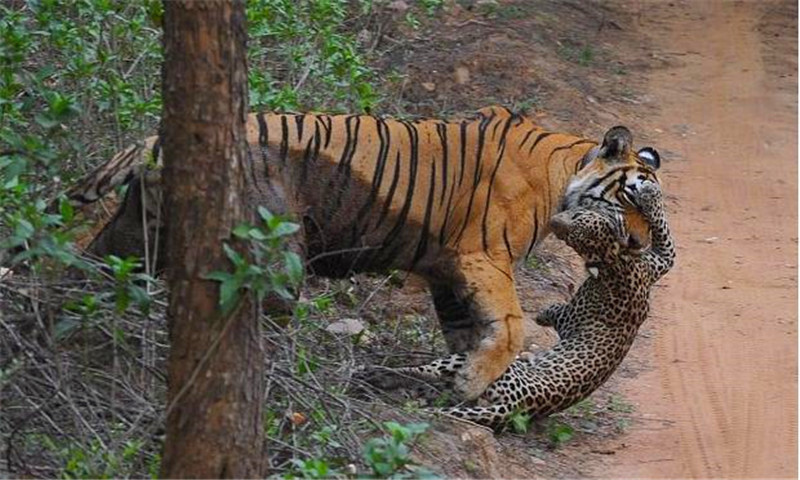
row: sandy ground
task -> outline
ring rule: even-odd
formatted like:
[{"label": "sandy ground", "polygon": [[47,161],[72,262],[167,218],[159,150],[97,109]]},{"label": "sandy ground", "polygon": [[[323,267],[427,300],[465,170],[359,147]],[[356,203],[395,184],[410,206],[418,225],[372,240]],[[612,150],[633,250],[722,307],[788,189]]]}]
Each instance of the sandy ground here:
[{"label": "sandy ground", "polygon": [[678,1],[667,3],[643,2],[638,28],[652,37],[656,52],[670,59],[670,66],[652,73],[648,89],[660,107],[645,123],[667,159],[662,178],[670,197],[669,210],[679,249],[677,266],[665,279],[656,295],[651,326],[655,340],[636,345],[633,357],[653,368],[622,385],[626,395],[636,406],[641,421],[617,441],[622,448],[593,472],[598,477],[797,477],[797,7],[789,2]]}]

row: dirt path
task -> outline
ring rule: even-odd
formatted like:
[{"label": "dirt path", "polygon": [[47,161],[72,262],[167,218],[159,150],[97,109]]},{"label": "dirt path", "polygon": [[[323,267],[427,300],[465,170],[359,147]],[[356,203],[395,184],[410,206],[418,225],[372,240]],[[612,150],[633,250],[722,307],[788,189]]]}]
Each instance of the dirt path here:
[{"label": "dirt path", "polygon": [[626,395],[636,404],[641,421],[619,441],[625,446],[594,473],[602,477],[780,477],[797,475],[797,50],[797,10],[790,3],[681,1],[666,3],[644,2],[640,22],[641,32],[652,32],[656,52],[667,57],[671,66],[652,75],[649,89],[661,111],[645,123],[668,158],[662,177],[670,197],[669,210],[679,249],[678,263],[657,293],[652,317],[654,340],[639,345],[633,356],[654,368],[625,384]]}]

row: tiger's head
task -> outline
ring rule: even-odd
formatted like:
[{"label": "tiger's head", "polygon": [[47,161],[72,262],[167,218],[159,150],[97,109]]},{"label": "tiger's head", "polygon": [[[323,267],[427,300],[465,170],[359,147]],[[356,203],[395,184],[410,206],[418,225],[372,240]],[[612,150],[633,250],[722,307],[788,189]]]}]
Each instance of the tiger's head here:
[{"label": "tiger's head", "polygon": [[633,139],[630,130],[623,126],[617,126],[608,130],[601,145],[590,150],[581,161],[577,173],[569,182],[559,211],[565,211],[578,207],[601,203],[621,214],[624,227],[629,234],[625,236],[629,243],[628,247],[642,247],[648,243],[650,237],[649,226],[631,199],[645,181],[660,183],[656,173],[662,162],[659,154],[653,147],[644,147],[637,151],[633,151]]}]

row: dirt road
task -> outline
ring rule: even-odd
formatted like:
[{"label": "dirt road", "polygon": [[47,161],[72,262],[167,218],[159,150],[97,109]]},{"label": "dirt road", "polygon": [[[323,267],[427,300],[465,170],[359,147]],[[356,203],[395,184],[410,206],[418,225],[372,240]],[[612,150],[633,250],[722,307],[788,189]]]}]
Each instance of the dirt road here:
[{"label": "dirt road", "polygon": [[797,477],[797,6],[786,2],[677,1],[668,3],[643,2],[640,29],[651,34],[658,53],[668,59],[670,66],[652,74],[649,89],[660,108],[646,123],[667,159],[662,178],[672,199],[668,205],[679,248],[678,263],[656,294],[652,322],[654,340],[639,345],[633,356],[653,368],[625,384],[626,395],[636,404],[641,421],[618,441],[625,446],[594,473],[602,477]]}]

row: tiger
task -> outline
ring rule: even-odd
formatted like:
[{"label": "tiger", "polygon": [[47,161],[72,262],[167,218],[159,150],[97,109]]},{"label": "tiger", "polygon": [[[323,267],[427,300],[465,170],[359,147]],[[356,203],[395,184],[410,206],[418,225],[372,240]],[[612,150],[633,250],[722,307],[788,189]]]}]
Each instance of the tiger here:
[{"label": "tiger", "polygon": [[[633,151],[631,130],[619,125],[608,130],[601,142],[579,136],[546,130],[522,115],[500,106],[482,108],[469,118],[447,121],[435,119],[405,120],[366,115],[251,113],[247,122],[248,155],[245,164],[248,202],[297,219],[303,228],[292,247],[305,257],[307,270],[321,276],[340,277],[360,272],[408,271],[426,280],[448,350],[468,354],[467,366],[455,378],[455,387],[464,399],[474,399],[508,367],[523,346],[523,313],[515,290],[514,269],[549,232],[548,219],[563,206],[567,184],[621,166],[652,171],[660,166],[660,157],[653,147]],[[116,214],[86,249],[94,255],[142,255],[145,248],[154,253],[169,227],[168,212],[162,211],[160,166],[163,162],[159,135],[122,150],[65,193],[77,207],[96,201],[121,184],[129,185]],[[622,209],[640,238],[649,238],[645,221],[636,222],[637,210],[625,207],[623,192],[605,188],[597,193]]]}]

